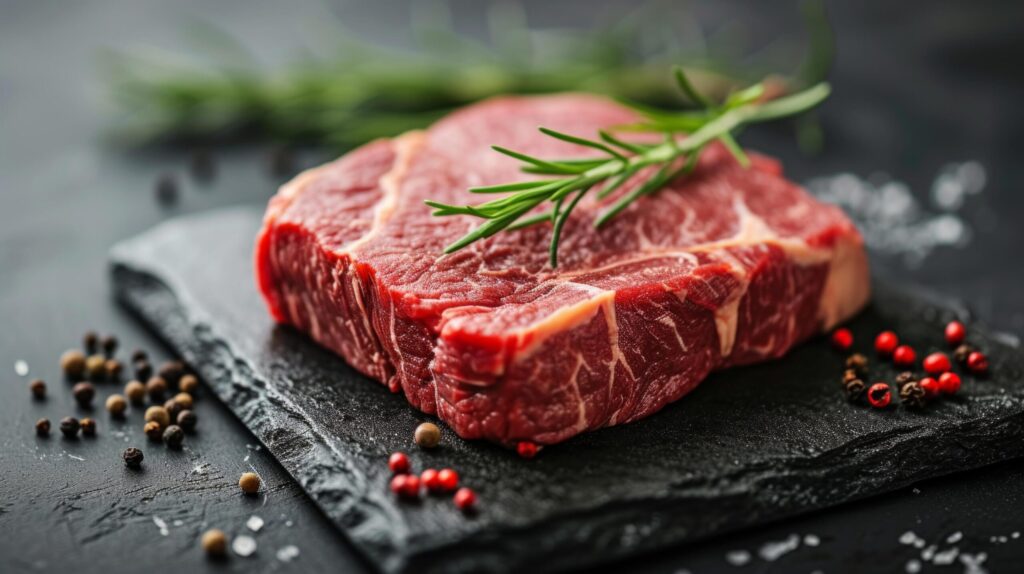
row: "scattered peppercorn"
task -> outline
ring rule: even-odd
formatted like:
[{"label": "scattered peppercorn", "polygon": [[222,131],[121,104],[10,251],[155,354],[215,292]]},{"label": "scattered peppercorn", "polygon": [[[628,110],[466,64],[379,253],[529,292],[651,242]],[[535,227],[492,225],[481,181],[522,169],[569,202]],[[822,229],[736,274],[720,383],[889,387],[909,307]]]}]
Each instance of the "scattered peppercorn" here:
[{"label": "scattered peppercorn", "polygon": [[80,422],[80,426],[83,436],[88,436],[90,437],[95,436],[97,428],[95,420],[88,417],[84,417]]},{"label": "scattered peppercorn", "polygon": [[969,353],[966,363],[967,368],[972,372],[976,374],[983,374],[987,372],[989,368],[989,362],[986,355],[977,351]]},{"label": "scattered peppercorn", "polygon": [[434,448],[439,444],[441,437],[440,429],[433,423],[426,422],[417,426],[414,433],[414,442],[419,446],[423,448]]},{"label": "scattered peppercorn", "polygon": [[940,352],[935,352],[926,356],[922,363],[924,370],[930,374],[934,375],[938,375],[951,369],[951,364],[947,354]]},{"label": "scattered peppercorn", "polygon": [[95,331],[87,331],[83,336],[83,347],[86,353],[95,354],[98,348],[99,337]]},{"label": "scattered peppercorn", "polygon": [[898,374],[895,379],[895,383],[897,387],[901,387],[907,383],[915,381],[915,375],[909,371],[905,371]]},{"label": "scattered peppercorn", "polygon": [[180,448],[184,440],[184,433],[181,427],[171,424],[163,431],[163,441],[171,448]]},{"label": "scattered peppercorn", "polygon": [[140,361],[135,361],[133,365],[135,372],[135,376],[138,381],[147,380],[153,375],[153,369],[151,363],[145,359]]},{"label": "scattered peppercorn", "polygon": [[419,495],[420,487],[420,478],[414,475],[406,474],[395,475],[391,480],[390,489],[396,494],[405,498],[414,498]]},{"label": "scattered peppercorn", "polygon": [[159,376],[153,376],[146,382],[146,391],[152,401],[158,401],[163,400],[168,387],[166,380]]},{"label": "scattered peppercorn", "polygon": [[939,386],[943,393],[951,395],[957,393],[961,386],[961,378],[955,372],[945,372],[939,378]]},{"label": "scattered peppercorn", "polygon": [[441,484],[439,478],[439,472],[435,469],[426,469],[421,473],[420,478],[422,485],[429,491],[437,491],[441,489]]},{"label": "scattered peppercorn", "polygon": [[896,365],[904,368],[913,366],[916,360],[916,354],[912,347],[908,345],[900,345],[893,351],[893,360]]},{"label": "scattered peppercorn", "polygon": [[194,406],[193,403],[193,399],[191,395],[184,392],[180,392],[172,399],[184,410],[190,409]]},{"label": "scattered peppercorn", "polygon": [[119,381],[123,371],[123,367],[121,362],[115,359],[108,359],[105,363],[105,369],[108,380],[115,382]]},{"label": "scattered peppercorn", "polygon": [[75,379],[79,378],[84,374],[86,366],[86,357],[81,351],[75,350],[69,350],[62,354],[60,361],[61,368],[67,377]]},{"label": "scattered peppercorn", "polygon": [[179,382],[179,390],[185,393],[194,394],[198,389],[198,379],[193,375],[187,374],[182,376]]},{"label": "scattered peppercorn", "polygon": [[927,393],[919,382],[910,382],[900,388],[899,394],[901,402],[906,406],[910,408],[921,408],[925,405]]},{"label": "scattered peppercorn", "polygon": [[72,393],[77,403],[83,407],[90,407],[95,395],[95,388],[93,384],[88,382],[79,382],[73,386]]},{"label": "scattered peppercorn", "polygon": [[145,423],[144,428],[144,433],[150,440],[157,441],[161,440],[163,432],[162,427],[158,421],[150,421]]},{"label": "scattered peppercorn", "polygon": [[167,412],[171,421],[175,421],[178,415],[183,409],[181,405],[173,398],[165,401],[163,405]]},{"label": "scattered peppercorn", "polygon": [[133,404],[139,405],[143,403],[146,393],[145,386],[140,382],[136,380],[132,380],[125,385],[124,393],[128,400]]},{"label": "scattered peppercorn", "polygon": [[170,173],[163,173],[157,179],[155,185],[155,192],[157,200],[162,204],[167,205],[177,202],[178,197],[178,186],[177,181],[174,175]]},{"label": "scattered peppercorn", "polygon": [[102,355],[96,354],[88,357],[85,363],[85,374],[89,379],[96,380],[100,380],[106,376],[106,358]]},{"label": "scattered peppercorn", "polygon": [[831,338],[834,348],[841,351],[848,351],[853,344],[854,340],[852,332],[847,328],[839,328],[834,331]]},{"label": "scattered peppercorn", "polygon": [[165,362],[161,365],[157,372],[157,375],[162,378],[171,386],[177,386],[181,378],[185,373],[185,369],[184,364],[180,361],[173,360]]},{"label": "scattered peppercorn", "polygon": [[259,491],[261,483],[260,477],[255,472],[246,472],[241,475],[238,483],[243,493],[251,495],[251,494],[255,494]]},{"label": "scattered peppercorn", "polygon": [[845,364],[847,369],[852,369],[857,373],[863,375],[867,375],[868,365],[868,360],[866,356],[860,353],[854,353],[847,358]]},{"label": "scattered peppercorn", "polygon": [[889,385],[883,382],[877,382],[870,387],[867,393],[868,402],[872,407],[879,408],[885,408],[891,403],[892,395]]},{"label": "scattered peppercorn", "polygon": [[201,540],[201,545],[205,553],[212,557],[223,557],[227,551],[227,538],[224,532],[218,529],[212,529],[203,533]]},{"label": "scattered peppercorn", "polygon": [[974,348],[967,344],[962,344],[956,348],[954,352],[954,357],[957,362],[961,364],[965,364],[970,354],[974,352]]},{"label": "scattered peppercorn", "polygon": [[476,506],[477,497],[474,491],[468,488],[463,487],[456,492],[453,498],[454,504],[459,510],[466,511],[472,510]]},{"label": "scattered peppercorn", "polygon": [[101,346],[105,355],[108,357],[112,357],[116,351],[118,345],[118,341],[116,337],[112,335],[108,335],[103,337],[101,341]]},{"label": "scattered peppercorn", "polygon": [[190,410],[183,410],[178,415],[176,421],[178,426],[180,426],[185,432],[192,432],[196,428],[198,419],[194,412]]},{"label": "scattered peppercorn", "polygon": [[130,358],[130,362],[135,363],[147,360],[148,356],[147,352],[142,349],[136,349],[131,352]]},{"label": "scattered peppercorn", "polygon": [[46,398],[46,392],[47,388],[45,382],[40,379],[36,379],[31,381],[29,385],[30,390],[34,398],[40,400]]},{"label": "scattered peppercorn", "polygon": [[864,382],[860,379],[855,378],[844,383],[844,388],[847,398],[851,402],[856,402],[863,396],[866,386]]},{"label": "scattered peppercorn", "polygon": [[894,351],[897,347],[899,343],[898,336],[892,331],[884,331],[877,336],[875,340],[875,350],[880,356],[887,357],[891,356]]},{"label": "scattered peppercorn", "polygon": [[945,337],[948,344],[955,347],[963,342],[966,336],[966,329],[963,324],[957,321],[950,321],[945,328]]},{"label": "scattered peppercorn", "polygon": [[438,471],[438,481],[441,489],[445,491],[454,491],[458,484],[459,478],[457,472],[450,468],[446,468]]},{"label": "scattered peppercorn", "polygon": [[410,468],[410,463],[407,455],[401,452],[396,452],[389,456],[388,465],[391,471],[396,474],[404,474],[408,472]]},{"label": "scattered peppercorn", "polygon": [[537,445],[530,441],[520,441],[516,447],[517,454],[522,458],[527,459],[531,459],[535,457],[539,450]]},{"label": "scattered peppercorn", "polygon": [[935,378],[929,377],[924,377],[919,382],[919,384],[929,398],[933,398],[939,395],[941,391],[941,384]]},{"label": "scattered peppercorn", "polygon": [[122,417],[127,409],[127,402],[123,396],[118,394],[112,394],[107,399],[105,404],[106,408],[111,415],[115,417]]},{"label": "scattered peppercorn", "polygon": [[75,438],[80,430],[80,422],[74,417],[69,416],[63,418],[60,423],[60,429],[63,435],[67,438]]},{"label": "scattered peppercorn", "polygon": [[145,411],[144,420],[147,422],[155,422],[160,424],[161,428],[165,428],[170,422],[170,417],[166,408],[162,406],[151,406]]},{"label": "scattered peppercorn", "polygon": [[144,458],[143,452],[139,449],[135,447],[130,447],[125,449],[122,456],[127,467],[135,469],[140,468]]},{"label": "scattered peppercorn", "polygon": [[51,428],[51,424],[48,418],[41,418],[36,422],[35,427],[37,435],[44,437],[49,436]]},{"label": "scattered peppercorn", "polygon": [[841,380],[841,385],[844,387],[851,381],[859,379],[860,377],[856,371],[852,369],[846,369]]}]

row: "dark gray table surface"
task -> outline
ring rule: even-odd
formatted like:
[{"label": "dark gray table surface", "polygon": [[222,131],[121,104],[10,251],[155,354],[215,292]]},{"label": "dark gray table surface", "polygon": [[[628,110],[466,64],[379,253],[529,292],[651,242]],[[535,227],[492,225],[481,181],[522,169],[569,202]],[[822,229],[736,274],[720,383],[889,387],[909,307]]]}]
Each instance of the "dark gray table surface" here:
[{"label": "dark gray table surface", "polygon": [[[279,182],[267,175],[262,146],[237,146],[216,151],[218,177],[204,186],[187,177],[188,149],[126,152],[103,139],[110,112],[95,67],[99,48],[150,44],[174,49],[183,45],[182,29],[193,16],[217,19],[270,62],[283,61],[306,43],[308,32],[324,14],[338,14],[367,35],[400,39],[408,11],[403,2],[349,3],[329,10],[322,2],[49,2],[9,0],[0,3],[0,336],[0,571],[364,571],[366,566],[277,463],[260,450],[249,432],[205,392],[198,404],[201,430],[179,454],[145,442],[136,417],[119,426],[97,410],[101,436],[91,440],[36,439],[31,426],[40,415],[55,420],[78,411],[59,376],[57,357],[88,329],[117,333],[125,350],[141,346],[163,359],[167,353],[110,297],[105,254],[112,244],[172,215],[267,200]],[[877,255],[872,260],[878,275],[921,283],[967,300],[988,323],[1009,333],[1024,334],[1024,265],[1021,261],[1024,176],[1017,165],[1024,138],[1024,78],[1016,67],[1024,50],[1024,10],[1015,2],[913,2],[831,3],[840,48],[833,78],[837,93],[822,113],[829,141],[825,155],[810,161],[793,150],[792,142],[776,133],[752,133],[748,143],[780,155],[796,180],[845,171],[864,175],[882,170],[908,183],[922,201],[936,172],[949,161],[977,160],[988,169],[988,187],[961,214],[974,230],[969,246],[936,250],[919,268],[907,269],[900,260]],[[908,529],[937,544],[959,530],[964,552],[987,552],[990,572],[1017,572],[1024,557],[1024,541],[1011,535],[1024,529],[1024,461],[1009,461],[992,468],[916,485],[915,489],[652,556],[630,564],[633,569],[652,572],[732,570],[724,556],[737,548],[753,552],[792,533],[818,535],[821,545],[801,548],[773,562],[756,558],[739,572],[898,571],[920,552],[896,541]],[[252,515],[263,517],[256,556],[209,564],[197,548],[197,535],[210,526],[241,534]],[[695,7],[702,20],[741,19],[764,31],[799,28],[795,5],[773,3],[770,12],[754,3],[708,3]],[[181,202],[171,210],[158,207],[151,191],[156,175],[171,171],[183,182]],[[583,1],[532,5],[531,19],[570,22]],[[269,486],[260,498],[241,497],[234,482],[252,464]],[[138,444],[148,453],[145,473],[126,473],[118,455],[127,444]],[[39,376],[50,382],[50,399],[39,404],[28,398],[27,379]],[[296,545],[301,554],[289,564],[275,558],[278,548]],[[30,365],[27,378],[14,373],[19,359]],[[462,2],[460,14],[473,17],[473,2]],[[312,164],[325,156],[311,152],[303,161]],[[163,536],[154,517],[167,523]]]}]

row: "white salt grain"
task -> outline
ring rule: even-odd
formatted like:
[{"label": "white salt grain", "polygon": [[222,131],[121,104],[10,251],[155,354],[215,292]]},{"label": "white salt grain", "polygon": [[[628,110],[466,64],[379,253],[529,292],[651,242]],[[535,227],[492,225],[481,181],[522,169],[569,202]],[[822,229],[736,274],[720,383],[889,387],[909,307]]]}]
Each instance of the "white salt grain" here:
[{"label": "white salt grain", "polygon": [[166,522],[158,516],[154,516],[152,519],[154,523],[158,528],[159,532],[163,536],[168,536],[169,532]]},{"label": "white salt grain", "polygon": [[751,558],[751,554],[745,550],[734,550],[727,553],[725,557],[727,562],[734,566],[743,566],[750,562]]},{"label": "white salt grain", "polygon": [[818,547],[820,543],[820,539],[817,535],[811,534],[804,535],[803,544],[810,547]]},{"label": "white salt grain", "polygon": [[918,538],[916,534],[912,531],[907,531],[900,536],[899,541],[901,544],[908,545],[912,545]]},{"label": "white salt grain", "polygon": [[17,375],[22,376],[26,376],[29,372],[29,366],[27,362],[23,360],[17,360],[14,365],[14,368]]},{"label": "white salt grain", "polygon": [[915,559],[910,559],[906,564],[905,569],[908,574],[916,574],[920,572],[922,568],[922,564],[919,560]]},{"label": "white salt grain", "polygon": [[936,565],[948,565],[953,564],[959,554],[959,550],[957,547],[953,547],[946,550],[936,553],[932,561]]},{"label": "white salt grain", "polygon": [[949,535],[945,541],[949,544],[953,544],[958,542],[963,539],[963,535],[961,531],[957,531]]},{"label": "white salt grain", "polygon": [[256,552],[257,546],[255,539],[247,535],[239,535],[234,538],[231,545],[233,552],[239,556],[244,557],[250,556]]},{"label": "white salt grain", "polygon": [[294,559],[298,557],[300,552],[296,546],[292,545],[288,545],[278,550],[276,554],[277,559],[283,562],[289,562]]},{"label": "white salt grain", "polygon": [[976,555],[962,554],[959,556],[961,563],[965,566],[964,570],[964,574],[987,574],[988,572],[982,565],[987,559],[987,554],[983,552]]},{"label": "white salt grain", "polygon": [[264,525],[264,521],[260,516],[253,515],[248,519],[246,523],[246,527],[250,530],[254,532],[258,532]]},{"label": "white salt grain", "polygon": [[761,558],[767,561],[773,561],[799,547],[800,541],[800,537],[796,534],[791,534],[785,540],[765,543],[759,550],[759,554]]},{"label": "white salt grain", "polygon": [[1011,538],[1016,539],[1020,538],[1020,533],[1019,531],[1015,531],[1011,534]]}]

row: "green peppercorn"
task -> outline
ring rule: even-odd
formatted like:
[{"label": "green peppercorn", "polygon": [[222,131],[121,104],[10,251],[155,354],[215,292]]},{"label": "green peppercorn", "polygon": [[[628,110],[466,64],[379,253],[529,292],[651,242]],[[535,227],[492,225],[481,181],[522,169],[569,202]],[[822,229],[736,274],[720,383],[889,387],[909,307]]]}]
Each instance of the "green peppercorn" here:
[{"label": "green peppercorn", "polygon": [[37,435],[44,437],[49,436],[51,428],[51,424],[48,418],[41,418],[36,422],[35,427]]},{"label": "green peppercorn", "polygon": [[184,431],[189,432],[194,431],[197,425],[197,417],[193,411],[185,409],[178,414],[176,422]]},{"label": "green peppercorn", "polygon": [[146,394],[146,388],[142,383],[136,380],[134,380],[127,383],[124,390],[124,394],[131,403],[137,405],[141,405],[144,401]]},{"label": "green peppercorn", "polygon": [[63,418],[60,423],[60,429],[63,435],[67,438],[75,438],[80,430],[80,422],[74,417],[69,416]]},{"label": "green peppercorn", "polygon": [[414,433],[414,442],[419,446],[425,448],[434,448],[439,444],[441,437],[440,429],[433,423],[426,422],[417,426]]},{"label": "green peppercorn", "polygon": [[40,379],[34,379],[29,385],[30,390],[34,398],[40,400],[46,398],[46,392],[47,388],[45,382]]},{"label": "green peppercorn", "polygon": [[95,420],[91,418],[87,417],[81,420],[80,425],[81,431],[84,437],[85,436],[91,437],[96,435],[97,426]]},{"label": "green peppercorn", "polygon": [[106,376],[106,358],[102,355],[97,354],[87,357],[85,364],[85,373],[87,377],[93,380],[100,380]]},{"label": "green peppercorn", "polygon": [[162,427],[158,421],[150,421],[145,423],[144,428],[144,433],[151,441],[158,441],[162,439],[162,434],[163,432]]},{"label": "green peppercorn", "polygon": [[95,388],[92,383],[83,381],[75,384],[72,390],[72,393],[76,401],[81,407],[90,407],[95,396]]},{"label": "green peppercorn", "polygon": [[169,448],[180,448],[184,440],[184,433],[181,427],[174,425],[170,425],[163,431],[163,439]]},{"label": "green peppercorn", "polygon": [[69,350],[62,354],[60,361],[61,368],[67,377],[74,379],[80,378],[84,374],[86,367],[86,357],[81,351],[75,350]]},{"label": "green peppercorn", "polygon": [[140,467],[144,459],[144,455],[142,451],[135,447],[130,447],[124,450],[122,457],[127,467],[136,469]]},{"label": "green peppercorn", "polygon": [[149,379],[146,384],[146,391],[152,401],[158,401],[163,399],[167,390],[167,384],[166,380],[159,376],[154,376]]},{"label": "green peppercorn", "polygon": [[104,336],[101,342],[101,346],[105,355],[108,357],[112,357],[115,353],[118,346],[118,341],[116,337],[112,335]]}]

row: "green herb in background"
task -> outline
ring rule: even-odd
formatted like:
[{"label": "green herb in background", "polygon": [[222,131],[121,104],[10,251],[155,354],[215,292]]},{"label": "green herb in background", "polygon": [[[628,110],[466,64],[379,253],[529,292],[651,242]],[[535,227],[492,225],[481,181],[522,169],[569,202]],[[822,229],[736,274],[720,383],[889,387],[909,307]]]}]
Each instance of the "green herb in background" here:
[{"label": "green herb in background", "polygon": [[[655,106],[677,108],[681,106],[665,69],[672,63],[684,61],[687,75],[702,92],[721,99],[736,88],[764,77],[772,62],[758,63],[757,56],[740,58],[717,46],[676,3],[662,2],[647,5],[610,27],[596,32],[561,29],[530,30],[518,4],[496,3],[490,13],[490,44],[483,44],[453,31],[443,4],[431,4],[424,17],[413,17],[415,45],[411,50],[392,49],[360,40],[339,26],[330,36],[339,46],[327,57],[310,57],[273,72],[260,68],[236,39],[209,24],[195,23],[188,29],[203,42],[203,60],[186,63],[165,54],[110,53],[104,59],[112,93],[120,110],[115,132],[131,144],[165,141],[215,142],[245,137],[282,142],[351,147],[369,140],[425,126],[455,108],[495,95],[507,93],[529,94],[576,90],[598,93]],[[781,83],[788,91],[821,79],[830,61],[830,35],[818,2],[807,12],[812,49],[803,70]]]}]

